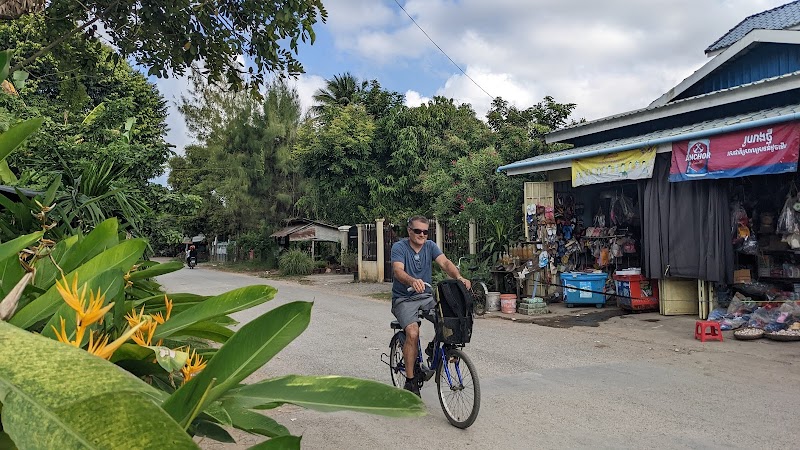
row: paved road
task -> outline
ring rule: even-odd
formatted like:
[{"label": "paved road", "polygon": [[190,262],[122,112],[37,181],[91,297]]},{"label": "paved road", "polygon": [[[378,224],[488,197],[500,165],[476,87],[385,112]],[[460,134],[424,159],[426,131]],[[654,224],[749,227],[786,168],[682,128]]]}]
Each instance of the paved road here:
[{"label": "paved road", "polygon": [[[351,413],[322,414],[287,405],[269,413],[303,439],[305,449],[444,448],[497,449],[564,448],[738,448],[797,447],[800,437],[795,419],[800,401],[797,356],[800,343],[744,342],[732,340],[701,344],[691,338],[692,318],[659,318],[656,314],[616,317],[595,327],[554,328],[495,319],[478,319],[468,352],[478,368],[483,393],[480,417],[469,430],[457,430],[448,424],[439,407],[434,384],[426,385],[421,394],[430,414],[419,419],[395,419]],[[390,383],[387,366],[380,362],[380,354],[388,349],[390,312],[388,302],[343,293],[327,286],[309,286],[199,268],[194,270],[185,269],[159,278],[168,291],[213,294],[251,284],[268,283],[279,289],[276,300],[234,316],[242,323],[292,299],[315,301],[311,323],[307,331],[251,378],[256,379],[294,373],[356,376]],[[237,433],[238,444],[201,443],[207,449],[244,449],[260,440]]]}]

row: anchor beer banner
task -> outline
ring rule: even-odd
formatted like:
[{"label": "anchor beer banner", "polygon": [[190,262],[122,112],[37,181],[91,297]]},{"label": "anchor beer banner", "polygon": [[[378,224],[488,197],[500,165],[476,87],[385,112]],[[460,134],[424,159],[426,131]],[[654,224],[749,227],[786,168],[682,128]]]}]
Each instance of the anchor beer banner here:
[{"label": "anchor beer banner", "polygon": [[669,181],[676,182],[703,179],[733,178],[756,175],[776,174],[796,171],[800,149],[800,124],[796,122],[761,127],[714,136],[707,138],[673,143]]},{"label": "anchor beer banner", "polygon": [[616,181],[651,178],[653,173],[656,150],[655,146],[647,148],[631,150],[572,161],[572,187]]}]

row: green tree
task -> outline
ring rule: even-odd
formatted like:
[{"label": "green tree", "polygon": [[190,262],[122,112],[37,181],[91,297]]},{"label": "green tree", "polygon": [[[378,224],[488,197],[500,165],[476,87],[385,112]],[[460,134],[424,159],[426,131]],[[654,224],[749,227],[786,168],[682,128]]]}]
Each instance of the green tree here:
[{"label": "green tree", "polygon": [[299,130],[295,156],[306,180],[306,193],[300,202],[299,208],[312,217],[338,224],[349,224],[365,220],[372,220],[368,213],[372,188],[381,189],[374,184],[382,170],[379,164],[373,157],[371,145],[375,125],[363,106],[351,104],[341,108],[325,108],[317,118],[307,120]]},{"label": "green tree", "polygon": [[318,89],[313,96],[313,100],[317,103],[311,108],[316,114],[320,114],[326,106],[338,106],[342,107],[360,102],[363,92],[368,88],[368,83],[359,81],[358,78],[348,72],[346,72],[340,75],[336,75],[331,79],[326,80],[326,84],[324,88]]},{"label": "green tree", "polygon": [[170,185],[179,192],[194,194],[203,198],[203,206],[187,225],[190,230],[207,234],[228,234],[263,230],[265,226],[273,228],[293,212],[294,205],[300,195],[300,181],[292,151],[300,118],[300,106],[296,91],[280,81],[273,82],[261,98],[252,97],[244,93],[227,92],[204,83],[203,79],[195,78],[196,94],[192,97],[183,99],[180,107],[190,128],[196,132],[200,141],[198,145],[187,147],[185,156],[173,158],[170,163],[172,169],[169,180]]},{"label": "green tree", "polygon": [[[102,23],[108,36],[123,58],[133,58],[137,63],[149,68],[149,75],[165,77],[171,74],[181,75],[194,64],[202,62],[203,70],[211,82],[222,83],[235,89],[246,85],[255,90],[267,83],[267,75],[273,72],[302,73],[304,68],[296,58],[300,42],[314,42],[316,36],[312,28],[319,20],[326,21],[327,13],[320,0],[288,0],[269,2],[257,0],[228,0],[209,2],[130,0],[54,0],[46,2],[1,2],[0,18],[16,18],[43,10],[49,30],[54,31],[46,44],[33,52],[22,52],[26,60],[17,62],[14,69],[25,68],[44,54],[63,48],[77,36],[97,34],[98,24]],[[241,54],[251,61],[255,67],[246,67],[236,60]]]}]

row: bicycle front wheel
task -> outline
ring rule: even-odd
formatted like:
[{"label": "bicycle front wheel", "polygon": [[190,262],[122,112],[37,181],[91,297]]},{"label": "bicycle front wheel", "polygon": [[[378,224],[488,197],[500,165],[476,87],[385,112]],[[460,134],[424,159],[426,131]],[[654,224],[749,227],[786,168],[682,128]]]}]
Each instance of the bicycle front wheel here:
[{"label": "bicycle front wheel", "polygon": [[450,349],[446,351],[444,360],[437,369],[437,383],[439,400],[443,411],[448,420],[453,426],[464,429],[472,425],[476,419],[480,408],[480,386],[478,376],[474,366],[470,359],[460,349]]},{"label": "bicycle front wheel", "polygon": [[406,337],[404,332],[398,331],[392,338],[390,342],[389,362],[391,378],[394,386],[403,389],[406,379],[406,375],[405,364],[403,356],[403,348]]}]

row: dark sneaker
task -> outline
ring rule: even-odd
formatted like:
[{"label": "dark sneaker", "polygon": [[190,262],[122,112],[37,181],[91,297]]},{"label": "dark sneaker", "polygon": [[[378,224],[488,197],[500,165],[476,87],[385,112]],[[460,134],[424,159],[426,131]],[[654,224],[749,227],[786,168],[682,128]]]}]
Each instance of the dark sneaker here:
[{"label": "dark sneaker", "polygon": [[413,393],[419,397],[421,397],[419,386],[419,383],[414,379],[407,379],[404,386],[404,389],[409,391]]}]

